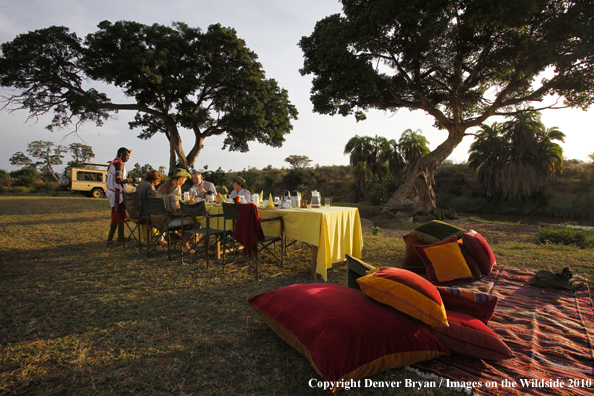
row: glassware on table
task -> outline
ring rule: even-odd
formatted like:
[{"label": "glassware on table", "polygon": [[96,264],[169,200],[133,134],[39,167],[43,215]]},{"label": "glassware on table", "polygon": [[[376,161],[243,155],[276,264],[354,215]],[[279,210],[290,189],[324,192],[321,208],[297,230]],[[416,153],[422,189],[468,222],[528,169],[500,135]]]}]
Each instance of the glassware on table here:
[{"label": "glassware on table", "polygon": [[301,199],[300,202],[300,207],[303,208],[307,209],[308,208],[307,203],[308,201],[304,199]]},{"label": "glassware on table", "polygon": [[252,202],[257,206],[261,205],[260,204],[259,198],[259,194],[252,194]]},{"label": "glassware on table", "polygon": [[314,190],[313,192],[312,190],[311,207],[314,208],[319,208],[321,205],[321,197],[319,192]]},{"label": "glassware on table", "polygon": [[184,192],[183,195],[183,202],[188,202],[190,199],[190,193],[188,192]]},{"label": "glassware on table", "polygon": [[190,199],[195,199],[198,195],[198,191],[196,186],[194,186],[190,188]]},{"label": "glassware on table", "polygon": [[332,198],[325,198],[325,206],[331,206],[331,204]]},{"label": "glassware on table", "polygon": [[280,206],[281,204],[280,197],[276,196],[274,198],[274,202],[275,206]]}]

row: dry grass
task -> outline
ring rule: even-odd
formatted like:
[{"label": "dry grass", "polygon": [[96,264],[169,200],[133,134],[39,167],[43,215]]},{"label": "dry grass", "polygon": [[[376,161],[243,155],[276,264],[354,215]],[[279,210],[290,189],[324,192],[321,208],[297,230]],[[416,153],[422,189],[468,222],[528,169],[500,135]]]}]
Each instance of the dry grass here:
[{"label": "dry grass", "polygon": [[[206,271],[204,261],[180,264],[179,256],[169,263],[163,254],[148,258],[131,248],[104,249],[109,223],[109,209],[106,201],[68,195],[60,197],[30,196],[0,196],[0,234],[4,236],[0,258],[0,394],[67,395],[117,395],[124,394],[157,395],[286,395],[325,394],[323,390],[309,388],[308,380],[319,378],[306,359],[282,341],[251,310],[245,301],[250,296],[291,284],[312,282],[309,276],[310,251],[289,251],[285,274],[256,283],[249,269],[224,276],[218,267]],[[503,243],[493,246],[502,263],[536,268],[549,260],[571,256],[574,262],[584,261],[582,268],[592,268],[592,257],[575,248]],[[400,238],[366,236],[364,258],[374,265],[396,265],[402,258],[404,246]],[[374,380],[422,379],[400,368],[380,374]],[[344,284],[346,277],[344,265],[329,270],[330,282]],[[348,390],[349,395],[385,395],[385,389]],[[418,392],[423,395],[454,393],[444,389]],[[401,389],[403,395],[411,390]]]}]

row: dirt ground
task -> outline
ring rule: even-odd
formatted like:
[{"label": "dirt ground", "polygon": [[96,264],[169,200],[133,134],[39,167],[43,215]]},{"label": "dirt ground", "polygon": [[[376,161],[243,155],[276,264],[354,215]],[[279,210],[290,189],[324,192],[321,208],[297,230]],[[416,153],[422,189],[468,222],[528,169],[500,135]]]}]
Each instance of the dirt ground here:
[{"label": "dirt ground", "polygon": [[[506,223],[500,224],[494,224],[464,220],[445,220],[443,221],[463,229],[473,229],[480,233],[492,244],[511,242],[532,242],[534,234],[538,231],[539,225],[515,224],[510,224]],[[397,223],[385,215],[379,215],[369,219],[361,218],[362,230],[363,234],[371,234],[370,226],[380,227],[382,231],[381,236],[388,237],[401,238],[420,224],[413,223]]]}]

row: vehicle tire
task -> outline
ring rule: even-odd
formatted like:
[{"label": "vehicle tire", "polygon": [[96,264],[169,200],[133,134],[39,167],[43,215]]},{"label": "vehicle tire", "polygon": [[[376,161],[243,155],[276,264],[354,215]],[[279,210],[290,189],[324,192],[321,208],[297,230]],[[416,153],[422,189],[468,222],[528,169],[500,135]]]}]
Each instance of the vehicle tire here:
[{"label": "vehicle tire", "polygon": [[104,197],[104,193],[102,189],[98,188],[94,188],[91,192],[91,197],[94,198],[100,198]]}]

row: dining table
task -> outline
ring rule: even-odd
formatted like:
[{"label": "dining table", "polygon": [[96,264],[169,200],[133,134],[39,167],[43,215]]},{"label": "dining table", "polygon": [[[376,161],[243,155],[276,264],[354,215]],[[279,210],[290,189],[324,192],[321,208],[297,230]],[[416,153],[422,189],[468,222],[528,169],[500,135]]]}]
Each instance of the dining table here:
[{"label": "dining table", "polygon": [[[327,271],[335,263],[342,263],[345,259],[347,254],[360,259],[363,247],[363,238],[358,208],[335,206],[322,206],[315,208],[310,207],[304,208],[284,208],[280,207],[270,208],[259,206],[258,210],[260,217],[264,219],[281,216],[284,221],[284,236],[290,239],[306,243],[312,246],[311,274],[314,280],[317,273],[327,282]],[[264,234],[270,236],[280,236],[280,222],[275,222],[261,223]],[[224,219],[220,217],[210,218],[210,228],[223,229]],[[208,214],[223,214],[222,207],[215,204],[206,204]],[[226,226],[227,231],[233,228],[229,219]],[[203,224],[200,218],[196,219]]]}]

